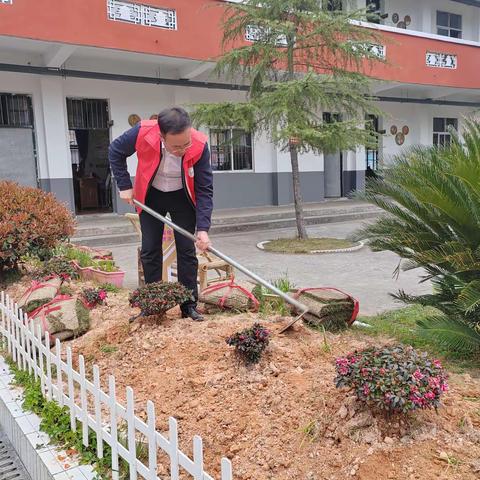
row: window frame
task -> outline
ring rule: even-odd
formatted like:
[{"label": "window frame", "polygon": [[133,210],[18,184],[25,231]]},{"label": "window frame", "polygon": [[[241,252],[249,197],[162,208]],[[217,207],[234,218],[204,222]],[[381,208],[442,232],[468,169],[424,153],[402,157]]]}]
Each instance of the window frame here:
[{"label": "window frame", "polygon": [[[452,127],[458,132],[458,118],[454,117],[432,117],[432,145],[437,147],[441,147],[448,146],[451,141],[451,134],[448,129],[449,126],[454,126]],[[443,131],[439,131],[435,129],[435,120],[443,120]],[[443,143],[444,144],[440,143],[440,138],[443,138]],[[450,123],[448,122],[453,122],[453,125]]]},{"label": "window frame", "polygon": [[[461,14],[446,11],[442,10],[436,10],[436,16],[435,20],[436,24],[436,31],[437,35],[440,35],[445,37],[452,38],[463,39],[463,15]],[[438,18],[440,14],[444,14],[448,16],[448,25],[439,25]],[[459,17],[460,21],[460,28],[451,27],[451,17],[453,16]],[[459,32],[460,36],[452,36],[451,33],[452,31]],[[439,30],[444,30],[448,32],[447,35],[440,33],[439,34]]]},{"label": "window frame", "polygon": [[[212,166],[212,170],[214,174],[221,173],[251,173],[255,171],[254,139],[254,135],[253,132],[249,132],[239,127],[233,126],[225,128],[224,127],[208,126],[209,134],[210,158],[210,162]],[[231,158],[231,168],[228,170],[217,170],[213,169],[212,158],[212,150],[213,146],[211,140],[213,131],[221,131],[223,132],[228,131],[230,135],[229,145]],[[240,130],[245,133],[250,135],[251,145],[251,164],[253,166],[249,169],[234,169],[234,153],[233,149],[234,145],[230,138],[234,137],[232,132],[235,130]]]}]

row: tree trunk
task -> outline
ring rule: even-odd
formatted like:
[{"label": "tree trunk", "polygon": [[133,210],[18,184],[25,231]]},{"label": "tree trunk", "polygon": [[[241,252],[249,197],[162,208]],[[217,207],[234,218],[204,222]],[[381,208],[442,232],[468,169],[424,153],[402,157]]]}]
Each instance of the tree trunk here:
[{"label": "tree trunk", "polygon": [[295,211],[296,220],[298,235],[298,239],[307,239],[308,237],[305,227],[303,207],[303,201],[301,193],[300,180],[298,161],[298,151],[296,145],[290,145],[290,155],[292,170],[293,191]]}]

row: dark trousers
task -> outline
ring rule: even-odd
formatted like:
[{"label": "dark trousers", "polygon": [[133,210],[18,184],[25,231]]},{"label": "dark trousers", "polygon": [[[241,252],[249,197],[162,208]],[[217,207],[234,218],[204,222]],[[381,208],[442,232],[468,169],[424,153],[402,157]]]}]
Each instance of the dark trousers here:
[{"label": "dark trousers", "polygon": [[[140,214],[140,220],[142,235],[141,259],[144,271],[145,282],[150,283],[162,280],[163,253],[162,248],[162,242],[164,227],[164,223],[143,211]],[[193,234],[196,228],[196,214],[183,189],[171,192],[163,192],[151,187],[146,197],[146,205],[164,216],[168,213],[174,223]],[[198,295],[197,281],[198,263],[194,242],[175,231],[174,233],[177,255],[177,263],[178,281],[193,292],[194,300],[182,304],[182,311],[191,306],[196,306]]]}]

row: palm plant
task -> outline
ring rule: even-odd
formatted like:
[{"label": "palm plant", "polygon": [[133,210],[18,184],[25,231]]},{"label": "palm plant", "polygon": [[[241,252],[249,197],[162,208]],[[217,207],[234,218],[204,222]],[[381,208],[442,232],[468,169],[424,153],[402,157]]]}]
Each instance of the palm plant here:
[{"label": "palm plant", "polygon": [[419,333],[441,343],[450,350],[474,353],[480,352],[480,123],[467,120],[462,139],[453,129],[451,143],[444,147],[416,147],[407,151],[396,158],[392,167],[384,172],[383,178],[372,179],[367,185],[363,198],[383,209],[387,214],[355,234],[356,239],[366,239],[373,250],[378,251],[388,250],[396,253],[403,259],[399,267],[403,270],[422,268],[425,272],[421,281],[432,280],[433,294],[414,296],[401,291],[395,297],[406,302],[436,307],[440,313],[418,324]]}]

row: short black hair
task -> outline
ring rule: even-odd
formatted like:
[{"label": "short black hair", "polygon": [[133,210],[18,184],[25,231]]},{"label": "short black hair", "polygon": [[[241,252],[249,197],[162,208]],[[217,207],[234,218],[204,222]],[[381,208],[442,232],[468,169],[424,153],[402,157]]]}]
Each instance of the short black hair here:
[{"label": "short black hair", "polygon": [[170,133],[171,134],[177,134],[181,133],[191,126],[191,120],[186,110],[182,108],[178,107],[163,109],[158,115],[158,122],[161,133],[165,135]]}]

